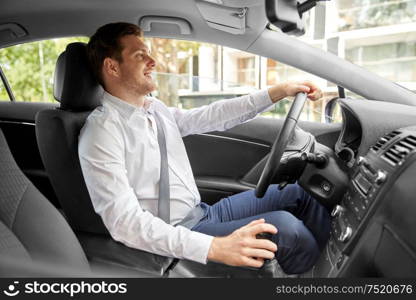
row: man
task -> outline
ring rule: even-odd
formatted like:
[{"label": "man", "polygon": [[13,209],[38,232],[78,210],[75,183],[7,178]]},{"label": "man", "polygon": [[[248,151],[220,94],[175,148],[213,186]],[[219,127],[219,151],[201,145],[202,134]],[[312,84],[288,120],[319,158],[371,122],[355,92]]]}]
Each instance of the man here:
[{"label": "man", "polygon": [[[301,273],[307,271],[316,261],[328,237],[329,231],[329,219],[327,211],[297,185],[291,185],[280,191],[273,184],[262,199],[257,199],[252,190],[226,198],[211,206],[201,202],[183,142],[182,136],[215,130],[225,130],[253,118],[286,96],[293,96],[299,92],[307,92],[310,99],[315,100],[321,97],[321,91],[314,84],[307,82],[291,82],[279,84],[267,90],[237,98],[219,101],[210,105],[186,111],[167,107],[159,100],[146,96],[156,89],[151,74],[156,64],[142,38],[142,32],[136,25],[125,23],[106,24],[97,30],[88,43],[87,50],[92,69],[105,91],[102,104],[91,113],[80,134],[79,147],[80,162],[95,211],[101,216],[105,225],[114,239],[131,247],[162,255],[187,259],[202,263],[210,260],[234,266],[261,267],[265,260],[276,256],[285,273]],[[163,125],[167,147],[169,170],[170,210],[171,216],[167,223],[158,217],[158,206],[161,159],[157,121]],[[177,224],[197,208],[202,209],[205,215],[190,229]],[[256,235],[263,232],[273,233],[272,241],[265,239],[256,239]]]}]

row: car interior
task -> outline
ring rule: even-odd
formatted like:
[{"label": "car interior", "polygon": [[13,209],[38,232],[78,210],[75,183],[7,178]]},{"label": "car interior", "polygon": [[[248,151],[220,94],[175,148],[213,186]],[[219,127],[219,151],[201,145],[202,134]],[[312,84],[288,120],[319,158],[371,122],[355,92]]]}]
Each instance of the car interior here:
[{"label": "car interior", "polygon": [[[18,1],[4,0],[0,12],[0,48],[42,39],[79,35],[91,36],[99,26],[110,22],[123,21],[140,25],[148,37],[176,38],[214,43],[270,57],[327,79],[362,96],[365,100],[339,97],[337,101],[342,113],[342,123],[317,123],[297,120],[306,99],[296,98],[287,117],[282,119],[260,117],[223,132],[212,132],[187,136],[184,141],[202,201],[212,204],[224,197],[252,189],[261,197],[269,184],[278,183],[283,189],[287,183],[297,182],[331,212],[331,236],[319,260],[312,269],[300,277],[414,277],[416,273],[416,235],[412,232],[416,225],[416,209],[414,176],[416,171],[416,97],[414,93],[331,54],[309,46],[284,32],[268,30],[272,18],[265,13],[268,1],[257,0],[189,1],[181,0],[173,7],[163,0],[146,1],[126,0],[120,5],[108,0],[80,1],[38,0],[34,7],[29,0]],[[88,66],[84,43],[70,43],[57,60],[54,76],[54,103],[0,101],[0,276],[45,276],[214,277],[281,277],[275,260],[268,261],[261,269],[233,267],[211,262],[206,265],[156,255],[128,247],[112,239],[99,216],[95,213],[83,178],[78,157],[78,135],[88,115],[99,105],[102,88],[95,80]],[[280,51],[274,51],[270,44],[276,44]],[[301,28],[292,32],[297,35]]]}]

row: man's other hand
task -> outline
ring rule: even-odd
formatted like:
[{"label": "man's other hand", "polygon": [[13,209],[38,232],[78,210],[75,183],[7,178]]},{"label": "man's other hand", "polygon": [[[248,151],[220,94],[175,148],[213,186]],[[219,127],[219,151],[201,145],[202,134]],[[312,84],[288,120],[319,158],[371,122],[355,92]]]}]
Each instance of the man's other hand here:
[{"label": "man's other hand", "polygon": [[268,90],[271,100],[275,103],[280,100],[286,97],[291,96],[295,96],[298,92],[303,92],[307,93],[309,99],[315,101],[321,98],[323,94],[321,90],[318,86],[313,83],[309,81],[287,81],[289,82],[284,82],[276,85],[272,87]]},{"label": "man's other hand", "polygon": [[277,251],[277,245],[271,241],[266,239],[257,239],[256,235],[263,232],[274,234],[278,233],[276,227],[270,224],[266,223],[264,219],[258,219],[236,230],[228,236],[222,237],[215,237],[212,242],[208,255],[208,260],[219,262],[232,266],[244,266],[260,268],[263,264],[265,259],[273,259],[275,254],[273,253]]}]

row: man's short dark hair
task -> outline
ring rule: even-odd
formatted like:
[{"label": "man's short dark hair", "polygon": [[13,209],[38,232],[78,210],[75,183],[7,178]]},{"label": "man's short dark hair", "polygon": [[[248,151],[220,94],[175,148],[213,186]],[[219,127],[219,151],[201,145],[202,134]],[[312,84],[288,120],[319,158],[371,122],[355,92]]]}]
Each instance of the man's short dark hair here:
[{"label": "man's short dark hair", "polygon": [[90,39],[87,45],[87,55],[92,70],[99,83],[104,86],[102,74],[102,68],[104,60],[107,57],[113,58],[122,63],[122,57],[121,53],[123,49],[120,40],[123,36],[130,35],[135,35],[139,37],[143,37],[143,32],[137,25],[123,22],[118,22],[116,23],[110,23],[100,27]]}]

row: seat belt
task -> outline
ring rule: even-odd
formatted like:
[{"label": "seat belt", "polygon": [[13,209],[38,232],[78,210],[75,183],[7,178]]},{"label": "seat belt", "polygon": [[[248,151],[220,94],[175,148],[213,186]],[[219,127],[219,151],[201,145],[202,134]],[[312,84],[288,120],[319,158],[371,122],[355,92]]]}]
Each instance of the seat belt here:
[{"label": "seat belt", "polygon": [[155,111],[154,117],[157,128],[157,137],[159,146],[161,163],[160,164],[160,172],[159,191],[158,212],[158,216],[167,223],[170,224],[170,191],[169,174],[168,159],[166,142],[165,131],[161,122],[159,114]]},{"label": "seat belt", "polygon": [[[161,121],[161,116],[156,110],[153,114],[157,128],[157,136],[159,147],[161,159],[160,172],[159,191],[158,212],[158,216],[167,223],[170,224],[170,195],[169,174],[168,159],[166,142],[165,129]],[[200,221],[205,215],[209,206],[204,203],[200,203],[187,214],[183,220],[175,225],[180,225],[190,229]]]}]

